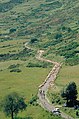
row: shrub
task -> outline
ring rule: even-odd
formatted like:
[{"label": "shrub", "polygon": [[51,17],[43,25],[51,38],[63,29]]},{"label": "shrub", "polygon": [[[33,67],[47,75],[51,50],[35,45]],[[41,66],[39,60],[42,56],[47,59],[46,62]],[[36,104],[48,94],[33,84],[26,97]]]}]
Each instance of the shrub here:
[{"label": "shrub", "polygon": [[25,48],[23,50],[18,53],[14,54],[9,53],[5,54],[0,54],[0,60],[4,60],[13,59],[17,60],[18,59],[24,59],[22,58],[32,55],[30,56],[34,56],[34,52],[32,50]]},{"label": "shrub", "polygon": [[39,40],[36,38],[32,38],[30,41],[30,43],[35,43]]},{"label": "shrub", "polygon": [[0,3],[0,12],[6,12],[12,9],[15,5],[20,4],[25,0],[11,0],[8,2],[4,3]]},{"label": "shrub", "polygon": [[18,73],[22,71],[19,69],[13,69],[9,71],[12,72],[17,72]]},{"label": "shrub", "polygon": [[51,66],[52,65],[47,62],[38,62],[32,63],[34,62],[29,62],[27,65],[27,67],[39,67],[46,68]]},{"label": "shrub", "polygon": [[56,34],[55,39],[59,39],[62,38],[62,34]]},{"label": "shrub", "polygon": [[8,69],[12,69],[20,66],[18,65],[20,64],[12,64],[14,65],[10,65],[8,68]]},{"label": "shrub", "polygon": [[79,57],[77,55],[71,58],[66,59],[65,61],[66,65],[71,65],[71,66],[79,64]]},{"label": "shrub", "polygon": [[10,28],[10,33],[12,33],[16,31],[15,27],[14,29],[13,27],[11,30]]},{"label": "shrub", "polygon": [[35,103],[37,100],[37,96],[36,96],[32,97],[32,98],[29,103],[33,105],[35,105]]}]

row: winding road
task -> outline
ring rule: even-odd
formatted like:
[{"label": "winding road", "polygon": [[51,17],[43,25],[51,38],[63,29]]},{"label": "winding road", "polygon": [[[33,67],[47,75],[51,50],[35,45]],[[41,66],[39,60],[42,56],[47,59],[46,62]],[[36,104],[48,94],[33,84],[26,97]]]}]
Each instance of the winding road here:
[{"label": "winding road", "polygon": [[[54,84],[54,82],[60,69],[62,64],[61,64],[57,62],[52,61],[47,59],[42,58],[42,56],[44,52],[43,50],[38,50],[37,53],[36,57],[35,55],[36,59],[37,59],[41,61],[48,62],[54,64],[54,66],[50,72],[49,73],[44,82],[39,86],[38,97],[39,98],[38,101],[41,106],[45,109],[50,112],[53,112],[51,111],[56,109],[55,106],[52,105],[49,101],[49,100],[46,95],[47,91],[50,86],[51,83]],[[61,111],[61,117],[65,119],[74,119],[74,118],[66,114]],[[25,43],[25,47],[29,49],[31,49],[34,50],[28,46],[28,43]]]}]

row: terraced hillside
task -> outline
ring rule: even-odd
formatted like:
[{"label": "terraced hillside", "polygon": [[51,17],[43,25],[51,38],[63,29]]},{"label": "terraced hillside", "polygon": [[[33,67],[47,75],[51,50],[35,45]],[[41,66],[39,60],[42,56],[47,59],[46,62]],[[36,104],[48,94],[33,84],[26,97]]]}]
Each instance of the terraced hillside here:
[{"label": "terraced hillside", "polygon": [[[25,39],[23,40],[27,39],[30,42],[31,39],[36,39],[36,41],[32,42],[31,43],[33,47],[36,47],[40,48],[45,49],[47,50],[46,55],[46,57],[57,57],[61,60],[65,59],[65,63],[72,65],[77,64],[79,63],[79,40],[78,36],[79,26],[79,14],[78,16],[79,11],[78,10],[79,2],[76,0],[71,1],[71,0],[66,1],[60,0],[59,1],[55,0],[51,1],[53,0],[42,0],[38,1],[32,0],[9,0],[11,1],[1,2],[0,4],[1,8],[0,6],[0,20],[1,28],[0,32],[1,42],[3,42],[6,40],[11,40],[18,39],[16,40]],[[2,59],[4,58],[1,55]]]},{"label": "terraced hillside", "polygon": [[[78,87],[78,91],[79,91],[79,87],[78,82],[79,76],[77,71],[79,70],[79,8],[79,0],[0,0],[0,93],[0,102],[4,97],[4,96],[13,91],[20,93],[20,94],[25,96],[27,104],[34,96],[36,96],[37,95],[38,87],[44,80],[47,75],[51,69],[52,65],[49,63],[43,62],[39,62],[35,57],[36,53],[38,49],[41,49],[45,51],[43,57],[54,61],[61,62],[63,63],[62,69],[56,81],[57,91],[58,94],[62,87],[70,81],[74,81],[76,82]],[[49,119],[60,118],[51,116],[48,112],[44,111],[41,107],[34,105],[29,105],[27,109],[28,110],[23,113],[18,114],[21,118],[24,114],[25,116],[23,117],[30,116],[34,119],[39,119],[41,118],[46,119],[51,118]],[[31,46],[31,49],[27,49],[24,45],[27,41],[30,48]],[[2,119],[7,119],[4,115],[1,110],[0,114]],[[52,87],[51,89],[50,87],[48,96],[51,97]],[[65,71],[69,71],[68,73]],[[72,73],[71,71],[72,68]],[[72,76],[73,73],[73,78]]]}]

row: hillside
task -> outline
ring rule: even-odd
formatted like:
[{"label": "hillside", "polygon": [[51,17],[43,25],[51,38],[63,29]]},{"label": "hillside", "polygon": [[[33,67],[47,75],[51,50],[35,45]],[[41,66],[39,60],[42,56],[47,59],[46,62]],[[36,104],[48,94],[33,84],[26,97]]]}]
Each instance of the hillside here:
[{"label": "hillside", "polygon": [[[72,0],[65,1],[61,0],[60,1],[54,0],[55,1],[49,0],[42,0],[38,1],[30,0],[21,0],[15,1],[17,0],[10,0],[12,1],[1,2],[0,5],[0,11],[1,15],[0,20],[1,28],[0,32],[1,42],[3,42],[6,40],[10,40],[10,41],[15,39],[18,40],[22,39],[23,40],[27,40],[30,42],[31,39],[37,39],[36,41],[32,42],[31,43],[33,47],[45,49],[46,51],[46,57],[51,58],[51,57],[55,58],[55,56],[59,58],[61,59],[59,60],[64,60],[65,58],[65,63],[72,65],[77,64],[79,63],[79,40],[78,36],[79,28],[79,18],[78,12],[79,14],[78,7],[79,4],[77,0],[70,1]],[[4,53],[7,55],[7,59],[9,59],[9,57],[7,53]],[[0,59],[4,59],[4,57],[0,56],[1,57]],[[13,54],[11,57],[13,58]],[[12,53],[11,51],[10,56]]]},{"label": "hillside", "polygon": [[[16,91],[21,94],[25,96],[27,102],[36,95],[38,90],[38,86],[45,80],[45,78],[51,69],[52,65],[52,64],[44,62],[39,62],[35,57],[36,54],[38,49],[41,49],[45,51],[44,55],[43,56],[44,58],[63,63],[63,65],[58,78],[57,78],[56,82],[57,90],[59,87],[59,90],[66,84],[70,81],[74,81],[78,84],[76,85],[79,86],[78,83],[79,76],[77,71],[79,70],[79,0],[0,0],[0,90],[2,91],[0,94],[0,101],[2,100],[5,95],[11,92]],[[34,119],[41,119],[39,118],[48,119],[50,116],[50,119],[59,118],[57,117],[53,117],[45,111],[39,106],[36,107],[32,105],[31,107],[29,106],[27,110],[24,114],[26,117],[26,113]],[[24,45],[27,41],[29,47],[31,47],[31,49],[27,49]],[[7,119],[4,115],[1,110],[0,114],[3,119]],[[66,82],[62,84],[63,80],[66,80]],[[52,87],[49,91],[50,94],[52,90]],[[19,116],[23,116],[23,112],[22,114],[19,114]],[[35,115],[35,113],[39,113],[39,115]],[[79,92],[79,88],[78,86],[78,90]],[[73,73],[73,78],[72,76]],[[34,112],[31,111],[33,110]]]}]

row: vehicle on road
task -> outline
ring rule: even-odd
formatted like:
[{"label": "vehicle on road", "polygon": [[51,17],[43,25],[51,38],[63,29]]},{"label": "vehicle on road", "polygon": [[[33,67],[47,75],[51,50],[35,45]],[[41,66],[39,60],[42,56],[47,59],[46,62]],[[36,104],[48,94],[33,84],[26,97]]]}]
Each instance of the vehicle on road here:
[{"label": "vehicle on road", "polygon": [[52,110],[52,113],[55,115],[59,115],[57,116],[61,115],[61,113],[59,109],[60,108],[54,108],[56,109]]}]

